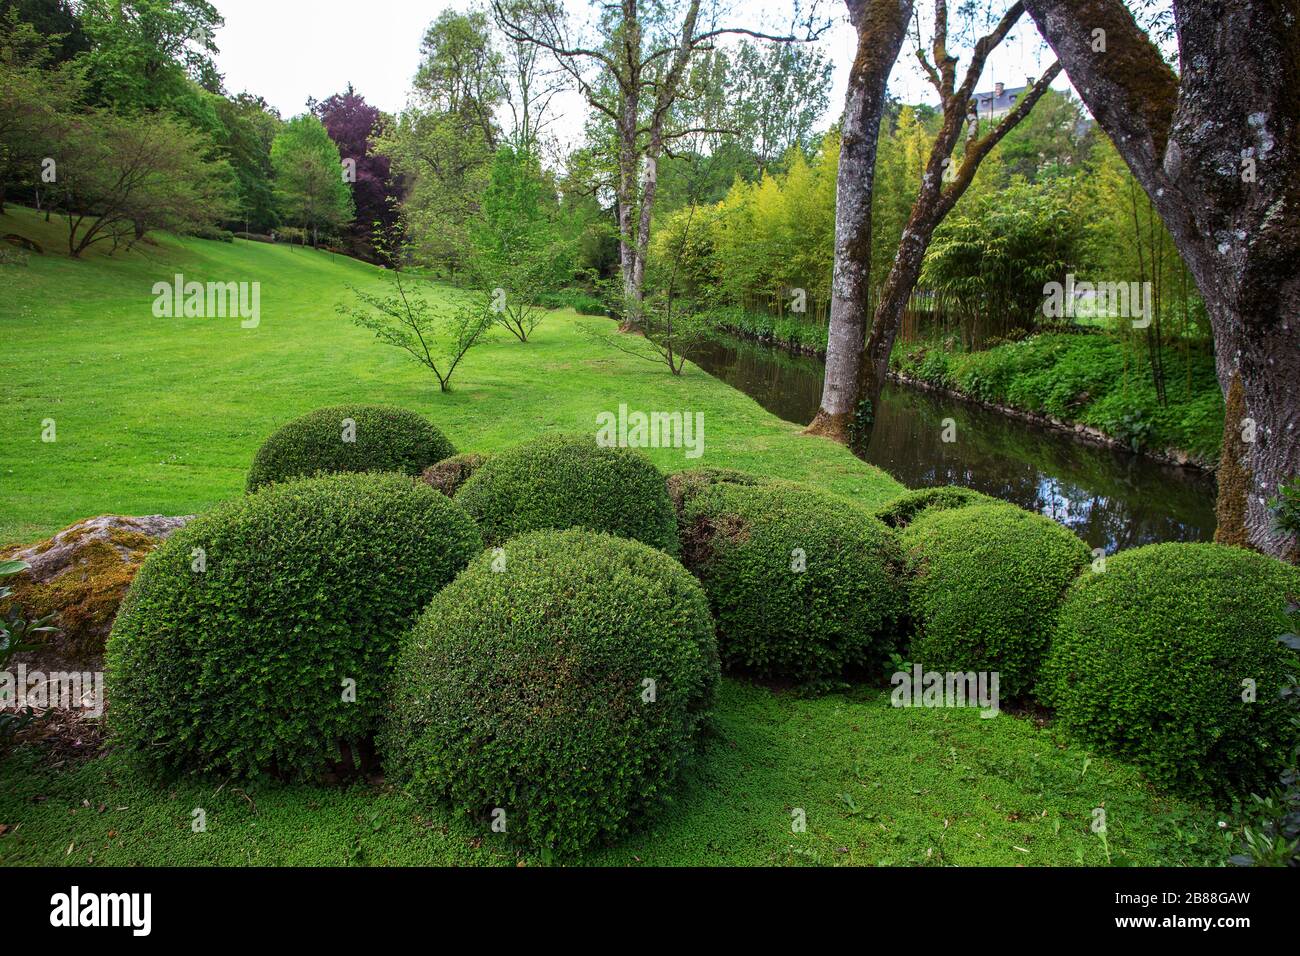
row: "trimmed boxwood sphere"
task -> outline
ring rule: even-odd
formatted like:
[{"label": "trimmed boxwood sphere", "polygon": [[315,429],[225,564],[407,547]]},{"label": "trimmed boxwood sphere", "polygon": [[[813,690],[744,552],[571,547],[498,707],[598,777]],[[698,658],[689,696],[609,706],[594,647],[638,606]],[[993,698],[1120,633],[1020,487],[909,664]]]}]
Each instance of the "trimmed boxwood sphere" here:
[{"label": "trimmed boxwood sphere", "polygon": [[[256,454],[247,481],[247,489],[251,492],[263,485],[323,473],[380,471],[403,473],[417,477],[426,468],[457,453],[452,444],[435,426],[421,415],[398,407],[356,404],[320,408],[288,423],[267,438]],[[356,427],[348,429],[354,441],[344,441],[345,421],[351,421]]]},{"label": "trimmed boxwood sphere", "polygon": [[598,446],[593,435],[545,435],[489,458],[458,490],[455,498],[478,523],[487,544],[492,547],[527,531],[582,527],[640,541],[675,555],[678,548],[676,522],[663,475],[645,455],[634,449]]},{"label": "trimmed boxwood sphere", "polygon": [[[1156,783],[1195,794],[1243,793],[1272,780],[1296,738],[1279,692],[1300,669],[1300,658],[1275,638],[1287,630],[1283,612],[1288,596],[1300,594],[1300,569],[1243,549],[1208,543],[1167,543],[1138,548],[1109,558],[1104,572],[1085,575],[1067,594],[1043,675],[1043,699],[1055,706],[1060,724],[1079,739],[1138,764]],[[1243,701],[1247,681],[1254,681],[1254,702]]]},{"label": "trimmed boxwood sphere", "polygon": [[1004,503],[927,511],[899,534],[906,558],[910,612],[915,631],[908,656],[927,671],[999,671],[999,694],[1012,699],[1031,692],[1048,645],[1061,596],[1092,557],[1082,540],[1051,520]]},{"label": "trimmed boxwood sphere", "polygon": [[962,486],[939,486],[910,491],[892,500],[875,510],[874,515],[888,526],[897,529],[904,528],[923,514],[930,511],[951,509],[984,504],[997,504],[1000,500]]},{"label": "trimmed boxwood sphere", "polygon": [[683,559],[702,581],[715,615],[724,665],[814,684],[840,676],[846,667],[879,665],[893,648],[896,626],[903,604],[898,572],[899,550],[893,533],[853,503],[789,482],[773,481],[755,485],[721,482],[703,486],[685,500],[682,513]]},{"label": "trimmed boxwood sphere", "polygon": [[[269,771],[285,777],[313,777],[339,756],[340,742],[363,743],[377,730],[400,637],[432,596],[482,550],[481,538],[469,517],[447,497],[402,475],[329,475],[272,486],[222,506],[175,533],[144,562],[116,620],[107,649],[112,726],[119,740],[159,772],[218,771],[244,776]],[[346,699],[347,681],[355,681],[355,703]]]},{"label": "trimmed boxwood sphere", "polygon": [[433,600],[403,644],[395,684],[393,717],[384,738],[386,769],[420,799],[447,799],[454,807],[486,821],[502,810],[507,832],[535,847],[567,854],[627,831],[644,812],[661,801],[693,748],[693,738],[715,691],[719,669],[712,621],[700,586],[676,560],[643,544],[585,530],[536,532],[507,542],[502,552],[484,554]]}]

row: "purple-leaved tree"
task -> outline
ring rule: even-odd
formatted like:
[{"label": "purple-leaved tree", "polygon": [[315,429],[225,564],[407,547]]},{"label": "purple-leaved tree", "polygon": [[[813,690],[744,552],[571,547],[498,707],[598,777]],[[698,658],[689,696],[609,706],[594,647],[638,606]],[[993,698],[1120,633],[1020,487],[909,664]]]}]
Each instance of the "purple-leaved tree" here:
[{"label": "purple-leaved tree", "polygon": [[369,105],[350,83],[344,91],[312,105],[312,109],[337,145],[349,179],[356,208],[356,217],[349,231],[357,253],[371,259],[378,258],[375,234],[389,235],[398,217],[396,205],[399,197],[399,185],[393,176],[389,156],[372,153],[376,128],[385,120],[379,108]]}]

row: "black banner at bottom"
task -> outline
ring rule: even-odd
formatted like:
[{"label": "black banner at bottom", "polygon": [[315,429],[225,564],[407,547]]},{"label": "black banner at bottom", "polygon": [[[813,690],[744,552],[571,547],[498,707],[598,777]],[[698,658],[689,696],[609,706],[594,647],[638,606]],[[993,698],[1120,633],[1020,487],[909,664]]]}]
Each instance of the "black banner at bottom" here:
[{"label": "black banner at bottom", "polygon": [[1241,932],[1284,928],[1294,908],[1295,873],[1284,870],[1220,869],[934,869],[606,870],[550,868],[482,870],[283,869],[10,870],[0,875],[7,938],[17,941],[48,933],[88,942],[114,937],[122,941],[196,942],[206,945],[280,938],[341,944],[353,939],[373,943],[377,934],[442,923],[446,931],[485,923],[496,943],[513,934],[532,942],[562,927],[586,933],[613,922],[658,935],[666,921],[678,931],[681,919],[704,920],[733,938],[769,934],[778,924],[854,920],[875,944],[894,935],[920,943],[933,932],[939,945],[999,930],[1070,940],[1100,936],[1199,934],[1222,942]]}]

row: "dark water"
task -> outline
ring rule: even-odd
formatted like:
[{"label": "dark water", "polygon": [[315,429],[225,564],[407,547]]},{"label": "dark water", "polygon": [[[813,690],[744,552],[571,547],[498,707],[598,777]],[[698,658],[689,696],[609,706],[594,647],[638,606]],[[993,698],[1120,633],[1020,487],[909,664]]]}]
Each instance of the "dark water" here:
[{"label": "dark water", "polygon": [[[1104,547],[1108,553],[1152,542],[1209,540],[1213,536],[1215,484],[1207,475],[1160,464],[1124,451],[1092,446],[1059,432],[1041,428],[946,396],[890,385],[882,396],[867,459],[910,487],[959,484],[1043,513],[1075,531],[1091,547]],[[788,421],[806,425],[816,414],[822,389],[823,364],[816,358],[792,355],[778,348],[721,336],[694,349],[688,357],[710,373],[754,398],[766,409]],[[955,441],[943,442],[944,418],[955,422]]]}]

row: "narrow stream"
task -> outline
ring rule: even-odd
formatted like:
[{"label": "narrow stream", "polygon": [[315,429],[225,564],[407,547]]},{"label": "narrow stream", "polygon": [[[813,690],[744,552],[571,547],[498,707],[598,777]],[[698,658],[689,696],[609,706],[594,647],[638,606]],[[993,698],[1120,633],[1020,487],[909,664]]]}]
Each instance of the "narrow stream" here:
[{"label": "narrow stream", "polygon": [[[1121,450],[1098,447],[957,399],[889,384],[883,393],[866,459],[910,487],[959,484],[1046,514],[1074,531],[1092,547],[1104,547],[1108,553],[1153,542],[1210,540],[1215,529],[1213,478],[1191,470],[1168,466]],[[766,409],[788,421],[804,425],[813,418],[819,405],[825,367],[818,359],[722,335],[690,351],[689,358],[711,374],[754,398]],[[943,442],[944,418],[955,421],[955,442]]]}]

